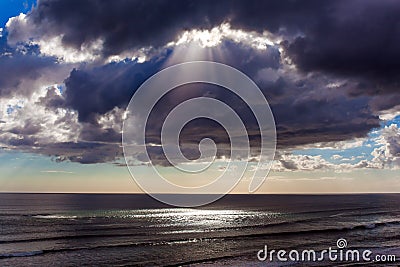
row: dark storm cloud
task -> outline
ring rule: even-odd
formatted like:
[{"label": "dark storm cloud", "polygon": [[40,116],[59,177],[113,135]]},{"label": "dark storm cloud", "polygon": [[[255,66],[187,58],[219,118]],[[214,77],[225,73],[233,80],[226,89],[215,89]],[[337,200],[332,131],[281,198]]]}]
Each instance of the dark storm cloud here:
[{"label": "dark storm cloud", "polygon": [[[302,30],[306,25],[316,23],[326,8],[332,4],[326,2],[322,4],[318,1],[259,1],[255,0],[245,1],[214,1],[210,0],[200,1],[168,1],[164,0],[148,1],[102,1],[88,0],[84,1],[74,0],[39,0],[37,7],[28,16],[28,21],[34,24],[41,34],[49,36],[58,36],[61,32],[63,36],[63,44],[74,47],[79,48],[100,38],[104,40],[104,55],[118,54],[124,50],[149,46],[161,46],[175,39],[183,30],[195,28],[211,28],[225,22],[230,22],[233,26],[249,30],[277,32],[288,34],[296,33]],[[10,29],[9,39],[17,41],[26,34],[20,28]]]},{"label": "dark storm cloud", "polygon": [[[46,97],[41,101],[50,107],[67,107],[78,111],[78,119],[85,124],[81,137],[83,140],[98,141],[116,141],[116,133],[111,130],[107,132],[103,129],[98,128],[97,121],[98,116],[107,113],[116,107],[125,108],[135,91],[142,83],[166,64],[170,58],[171,51],[167,51],[149,61],[142,63],[127,61],[116,63],[112,63],[99,67],[88,69],[73,70],[70,75],[65,81],[66,88],[65,101],[60,102],[61,97],[49,91]],[[217,50],[224,54],[214,60],[216,60],[239,68],[251,76],[255,76],[260,68],[270,68],[277,69],[280,65],[280,55],[278,50],[272,47],[268,50],[262,51],[237,44],[226,43],[217,48],[207,48],[208,52],[216,54]],[[193,97],[211,94],[215,98],[229,102],[231,98],[237,99],[231,94],[203,84],[201,85],[191,85],[185,88],[166,95],[160,103],[155,107],[154,119],[150,118],[149,128],[151,132],[147,135],[150,143],[153,135],[158,135],[154,132],[159,132],[161,124],[170,110],[178,104]],[[243,114],[243,121],[254,119],[247,109],[246,112],[237,111]],[[215,137],[222,137],[219,132],[215,132]],[[152,141],[159,143],[159,136]],[[238,109],[245,107],[243,103]],[[172,62],[175,64],[180,62]],[[197,140],[197,137],[192,137]]]},{"label": "dark storm cloud", "polygon": [[29,136],[25,136],[22,138],[10,138],[7,143],[8,146],[12,146],[20,148],[28,147],[27,151],[31,151],[31,149],[30,148],[35,144],[36,140],[36,138]]},{"label": "dark storm cloud", "polygon": [[[283,148],[328,141],[341,141],[364,136],[373,128],[379,127],[379,117],[373,112],[379,110],[376,105],[371,105],[371,98],[367,96],[347,97],[346,93],[353,88],[353,84],[349,82],[343,84],[341,88],[329,88],[327,84],[338,81],[335,76],[320,74],[299,74],[295,71],[283,69],[280,52],[274,47],[270,47],[266,50],[260,50],[239,44],[234,44],[230,42],[224,42],[217,47],[221,56],[212,59],[235,67],[250,76],[259,86],[269,103],[273,112],[277,127],[278,147]],[[209,96],[220,100],[230,105],[239,115],[247,128],[252,147],[259,146],[259,134],[257,122],[246,104],[227,90],[214,86],[187,86],[185,91],[182,87],[182,92],[192,92],[191,96],[186,93],[186,98],[181,96],[178,91],[170,96],[171,101],[164,105],[168,109],[179,103],[192,97],[201,96]],[[226,145],[228,138],[221,132],[221,128],[204,121],[196,125],[184,129],[182,139],[190,143],[198,143],[201,139],[201,125],[205,126],[206,133],[218,141]],[[400,100],[394,97],[388,106],[392,106]],[[162,116],[157,116],[162,121],[168,112],[164,111]],[[210,54],[217,55],[218,53],[212,52],[214,48],[209,48]]]},{"label": "dark storm cloud", "polygon": [[279,160],[285,169],[292,170],[297,170],[298,168],[296,162],[295,162],[291,160],[281,160],[283,159]]},{"label": "dark storm cloud", "polygon": [[52,144],[38,148],[36,153],[51,156],[58,162],[66,161],[77,162],[84,164],[89,164],[111,162],[122,158],[122,149],[120,146],[112,144],[106,144],[87,142],[66,142],[62,143],[58,143]]},{"label": "dark storm cloud", "polygon": [[96,114],[103,114],[111,110],[115,107],[126,107],[135,90],[148,78],[159,70],[163,62],[162,58],[140,64],[129,61],[125,62],[113,63],[87,70],[73,70],[65,81],[66,88],[67,86],[65,105],[78,111],[80,121],[91,121]]},{"label": "dark storm cloud", "polygon": [[[55,96],[49,99],[53,102],[48,105],[61,106],[65,106],[78,111],[80,121],[93,121],[94,116],[98,114],[103,114],[111,110],[115,107],[125,108],[137,88],[147,79],[166,65],[171,54],[171,50],[168,49],[159,55],[143,63],[138,63],[135,61],[126,61],[115,63],[111,63],[98,67],[87,69],[74,69],[65,81],[66,89],[64,104],[59,102],[59,97]],[[228,42],[226,42],[218,48],[212,48],[204,49],[213,54],[218,50],[227,55],[214,58],[217,61],[234,66],[242,70],[248,75],[255,76],[260,68],[270,68],[277,69],[280,65],[280,54],[278,50],[273,48],[261,52],[256,49]],[[182,62],[172,62],[172,64],[180,63]],[[195,59],[199,60],[202,58],[193,58]]]},{"label": "dark storm cloud", "polygon": [[[100,126],[95,124],[84,124],[80,137],[82,140],[91,141],[108,142],[121,143],[121,133],[114,130],[115,129],[109,128],[104,129]],[[115,122],[116,124],[119,122]]]},{"label": "dark storm cloud", "polygon": [[353,138],[365,136],[371,129],[379,127],[379,118],[369,110],[367,98],[350,99],[341,97],[333,99],[306,99],[299,102],[292,98],[288,98],[278,104],[272,104],[271,108],[276,119],[276,123],[278,138],[278,147],[283,148],[315,143],[323,142],[349,140]]},{"label": "dark storm cloud", "polygon": [[[160,46],[169,41],[174,40],[177,34],[183,29],[189,29],[195,27],[210,27],[222,23],[225,17],[221,15],[222,5],[214,6],[211,1],[165,1],[161,0],[151,1],[82,1],[78,0],[66,1],[39,1],[37,8],[31,14],[32,22],[39,26],[44,33],[50,35],[64,33],[63,44],[78,48],[84,44],[100,38],[104,39],[105,55],[117,54],[126,49],[136,48],[146,46]],[[9,35],[14,38],[13,34],[18,35],[18,32],[13,32]]]},{"label": "dark storm cloud", "polygon": [[113,162],[123,158],[123,153],[120,145],[95,142],[67,142],[53,143],[41,145],[36,144],[37,139],[31,136],[25,136],[22,138],[12,138],[8,140],[6,149],[10,148],[20,151],[30,153],[34,153],[52,157],[53,160],[57,162],[69,161],[84,164],[89,164]]},{"label": "dark storm cloud", "polygon": [[354,89],[354,94],[366,93],[371,94],[398,92],[400,83],[400,51],[397,47],[400,47],[400,3],[396,1],[338,1],[318,19],[318,23],[309,25],[303,29],[304,35],[296,38],[293,42],[286,42],[287,53],[303,71],[322,71],[341,75],[365,78],[375,83],[368,85],[361,83],[359,87]]},{"label": "dark storm cloud", "polygon": [[[124,50],[149,46],[158,47],[176,39],[177,35],[186,29],[197,28],[211,28],[223,22],[230,22],[232,27],[261,32],[265,30],[282,36],[287,53],[298,67],[305,71],[323,71],[337,73],[343,75],[355,75],[374,79],[375,83],[364,90],[364,93],[372,93],[377,89],[382,92],[398,90],[399,81],[398,74],[400,67],[400,29],[398,15],[400,11],[400,4],[395,0],[369,1],[260,1],[254,0],[244,1],[113,1],[44,0],[39,2],[37,6],[28,16],[28,21],[36,26],[42,34],[52,36],[63,34],[63,44],[79,48],[100,38],[104,40],[104,55],[118,54]],[[9,33],[11,40],[21,34],[17,28]]]},{"label": "dark storm cloud", "polygon": [[[285,148],[324,141],[340,141],[365,136],[373,127],[379,127],[379,118],[370,111],[368,97],[347,98],[343,95],[337,95],[333,90],[326,88],[327,78],[321,78],[322,75],[311,76],[301,75],[296,78],[291,78],[291,73],[278,72],[281,66],[281,60],[279,51],[273,47],[262,51],[239,44],[225,42],[216,48],[204,48],[211,54],[217,55],[216,50],[220,52],[221,56],[213,59],[230,65],[243,71],[257,82],[270,104],[276,120],[279,148]],[[169,62],[169,52],[165,57],[141,64],[129,61],[114,63],[88,70],[74,70],[66,81],[66,106],[78,110],[80,121],[87,123],[81,136],[81,140],[109,142],[115,142],[120,140],[120,134],[110,129],[105,130],[98,127],[96,117],[112,110],[115,106],[125,108],[135,90],[141,83],[155,72],[164,63]],[[218,99],[230,105],[239,115],[247,128],[252,147],[256,152],[259,145],[259,132],[257,122],[246,104],[237,97],[225,89],[214,86],[202,84],[193,84],[178,88],[168,94],[157,104],[148,121],[147,142],[160,144],[160,128],[167,115],[178,104],[193,97],[206,96]],[[230,142],[222,128],[206,120],[199,120],[185,128],[181,136],[182,144],[196,144],[205,136],[211,137],[217,144],[221,144],[218,156],[226,155],[230,152],[222,145]],[[186,148],[186,155],[190,158],[198,156],[198,149]],[[163,154],[152,153],[153,160],[161,162],[164,158]]]}]

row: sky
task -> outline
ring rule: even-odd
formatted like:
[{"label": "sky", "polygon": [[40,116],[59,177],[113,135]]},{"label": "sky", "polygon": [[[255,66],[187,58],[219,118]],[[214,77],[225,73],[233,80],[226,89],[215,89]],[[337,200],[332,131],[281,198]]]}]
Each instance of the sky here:
[{"label": "sky", "polygon": [[[131,177],[126,166],[121,145],[122,127],[127,105],[137,89],[145,80],[166,67],[193,60],[207,60],[223,63],[242,71],[258,85],[270,105],[276,124],[277,146],[269,177],[256,193],[335,193],[400,192],[400,20],[400,3],[394,0],[298,1],[131,1],[57,0],[31,1],[1,0],[0,5],[0,192],[142,192]],[[248,173],[231,193],[245,193],[259,153],[260,131],[251,112],[243,101],[223,88],[207,84],[192,84],[176,88],[157,103],[148,121],[146,136],[153,165],[170,180],[185,186],[191,186],[207,182],[223,170],[223,164],[229,160],[229,140],[221,126],[203,118],[189,123],[181,133],[181,143],[188,158],[198,158],[197,144],[205,137],[213,138],[218,148],[217,159],[207,174],[190,178],[176,174],[160,148],[160,128],[168,113],[181,102],[196,97],[205,96],[224,101],[238,113],[249,133],[252,156],[241,161],[250,161]],[[140,162],[136,171],[145,173],[149,162]]]}]

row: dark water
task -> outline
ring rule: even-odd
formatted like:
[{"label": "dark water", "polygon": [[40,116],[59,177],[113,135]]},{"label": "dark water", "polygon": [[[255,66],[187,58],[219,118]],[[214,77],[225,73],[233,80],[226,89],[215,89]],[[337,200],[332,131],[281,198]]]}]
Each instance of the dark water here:
[{"label": "dark water", "polygon": [[[399,262],[400,250],[400,194],[304,196],[294,195],[230,195],[211,205],[196,209],[174,208],[163,205],[145,195],[54,194],[0,194],[0,266],[76,266],[84,265],[97,266],[170,265],[263,266],[272,264],[257,260],[257,252],[266,245],[273,249],[308,249],[321,250],[336,246],[336,239],[345,238],[348,243],[347,248],[370,249],[375,254],[395,254]],[[318,266],[353,265],[348,262],[332,263],[327,260],[313,265]],[[276,262],[271,265],[308,266],[313,263]],[[385,263],[380,266],[399,265],[395,263]]]}]

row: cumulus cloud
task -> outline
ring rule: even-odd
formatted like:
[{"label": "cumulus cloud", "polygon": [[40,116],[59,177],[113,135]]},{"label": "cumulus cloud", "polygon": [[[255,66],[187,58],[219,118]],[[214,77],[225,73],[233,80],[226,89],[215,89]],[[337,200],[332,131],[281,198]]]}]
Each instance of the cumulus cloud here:
[{"label": "cumulus cloud", "polygon": [[371,153],[374,158],[372,159],[373,164],[380,166],[383,168],[389,168],[393,167],[396,168],[400,168],[400,129],[396,124],[392,124],[384,127],[381,131],[381,136],[377,139],[377,143],[381,146],[379,146]]},{"label": "cumulus cloud", "polygon": [[272,170],[277,171],[284,171],[288,170],[293,171],[297,171],[299,170],[304,171],[325,170],[329,169],[334,168],[335,165],[329,162],[324,159],[320,155],[316,156],[304,155],[297,155],[290,153],[278,153],[275,161],[272,167]]},{"label": "cumulus cloud", "polygon": [[[120,136],[122,124],[122,112],[116,108],[103,116],[97,116],[97,124],[81,124],[78,120],[78,113],[71,109],[63,107],[49,107],[47,103],[52,103],[53,100],[64,101],[64,96],[60,93],[58,84],[53,86],[41,88],[35,91],[29,97],[17,96],[19,97],[0,98],[0,109],[4,112],[0,114],[2,122],[0,125],[0,144],[4,148],[52,156],[57,161],[63,161],[67,160],[75,162],[86,163],[94,163],[115,161],[122,156],[122,150],[120,146]],[[112,119],[113,123],[109,123]]]},{"label": "cumulus cloud", "polygon": [[58,90],[53,87],[41,88],[34,92],[28,97],[0,98],[0,106],[3,110],[2,119],[5,122],[0,126],[2,131],[0,135],[3,143],[8,143],[12,142],[15,146],[19,143],[26,144],[46,144],[55,142],[76,141],[76,133],[80,127],[77,123],[77,116],[76,112],[59,108],[54,110],[50,111],[45,107],[38,104],[38,100],[44,96],[47,91]]},{"label": "cumulus cloud", "polygon": [[341,161],[338,163],[333,163],[322,157],[322,155],[313,155],[295,154],[288,152],[283,153],[278,153],[272,165],[272,170],[277,172],[288,171],[323,171],[346,172],[351,171],[357,169],[363,169],[367,168],[372,169],[381,169],[385,168],[385,166],[380,159],[367,160],[360,156],[358,157],[344,158],[338,155],[333,155],[330,159],[337,160]]},{"label": "cumulus cloud", "polygon": [[20,13],[18,16],[12,17],[8,20],[6,24],[6,28],[8,33],[7,42],[11,45],[15,46],[19,43],[25,42],[26,43],[35,38],[38,36],[37,29],[33,24],[29,22],[27,17],[25,13]]},{"label": "cumulus cloud", "polygon": [[380,119],[385,121],[392,120],[398,116],[400,116],[400,105],[397,105],[387,110],[383,110],[379,112],[379,117]]},{"label": "cumulus cloud", "polygon": [[332,156],[331,155],[331,159],[336,160],[342,159],[343,157],[343,156],[336,154]]}]

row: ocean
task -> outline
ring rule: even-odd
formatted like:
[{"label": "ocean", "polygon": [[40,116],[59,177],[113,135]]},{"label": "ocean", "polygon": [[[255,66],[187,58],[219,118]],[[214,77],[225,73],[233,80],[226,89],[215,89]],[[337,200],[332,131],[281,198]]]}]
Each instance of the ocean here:
[{"label": "ocean", "polygon": [[[399,266],[400,257],[400,194],[319,195],[228,195],[213,204],[199,208],[178,208],[164,205],[143,194],[0,194],[0,266],[186,266],[352,266],[357,264],[375,266]],[[338,249],[338,239],[346,241],[346,246],[342,248],[362,251],[369,250],[373,253],[367,261],[332,260],[325,255],[318,262],[299,259],[283,261],[277,258],[262,260],[256,255],[265,255],[265,249],[274,250],[296,251],[313,250],[318,253],[330,247]],[[377,262],[376,256],[386,256],[385,261]],[[393,255],[397,262],[393,262]]]}]

